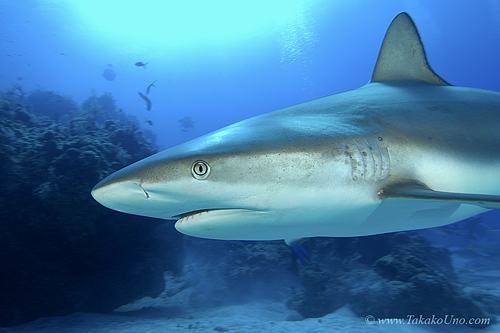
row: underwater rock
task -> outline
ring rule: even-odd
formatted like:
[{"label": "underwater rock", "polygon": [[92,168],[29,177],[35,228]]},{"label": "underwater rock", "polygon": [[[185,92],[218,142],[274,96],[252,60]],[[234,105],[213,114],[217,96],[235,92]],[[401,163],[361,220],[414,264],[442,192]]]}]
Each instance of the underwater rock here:
[{"label": "underwater rock", "polygon": [[31,106],[33,112],[37,114],[46,116],[56,121],[66,116],[69,116],[72,112],[76,112],[78,109],[77,103],[70,97],[61,95],[57,93],[50,91],[39,89],[29,94],[26,98],[26,103]]},{"label": "underwater rock", "polygon": [[475,302],[480,303],[486,312],[494,314],[500,314],[500,297],[482,292],[474,291],[471,295],[471,297]]},{"label": "underwater rock", "polygon": [[85,100],[82,104],[82,109],[87,110],[91,110],[93,106],[94,107],[97,107],[104,111],[109,111],[107,112],[115,111],[116,107],[116,102],[111,93],[107,92],[105,92],[100,96],[98,97],[94,95],[92,95]]},{"label": "underwater rock", "polygon": [[342,284],[338,276],[330,272],[323,270],[316,265],[310,265],[302,268],[300,275],[306,292],[298,293],[294,290],[294,294],[288,300],[286,304],[289,309],[295,310],[305,318],[318,318],[335,311],[346,304],[347,300],[345,296],[346,294],[346,286]]},{"label": "underwater rock", "polygon": [[[68,314],[76,311],[107,312],[144,296],[157,297],[164,288],[163,272],[168,271],[175,275],[180,275],[183,246],[181,237],[168,222],[118,213],[104,208],[92,199],[89,191],[100,179],[129,164],[158,151],[138,128],[137,121],[117,120],[112,113],[100,109],[100,115],[108,120],[108,126],[98,120],[92,110],[69,113],[68,108],[59,110],[71,117],[64,126],[19,104],[17,100],[0,93],[0,166],[2,173],[0,189],[0,265],[4,274],[0,274],[0,326],[18,325],[37,318]],[[36,100],[46,114],[53,114],[53,93],[36,93]],[[44,95],[50,102],[43,101]]]},{"label": "underwater rock", "polygon": [[33,191],[34,194],[39,197],[40,201],[45,203],[49,203],[55,199],[60,199],[59,194],[59,189],[57,185],[52,183],[53,182],[44,182],[35,188]]},{"label": "underwater rock", "polygon": [[[360,317],[371,315],[377,318],[405,318],[409,315],[440,316],[452,315],[456,318],[488,318],[487,313],[493,313],[499,303],[492,297],[477,296],[473,299],[464,292],[464,286],[460,284],[451,264],[450,253],[445,249],[433,247],[427,240],[412,232],[354,238],[313,238],[303,244],[310,255],[312,264],[306,265],[301,263],[290,248],[281,241],[219,241],[185,237],[186,261],[184,272],[192,290],[188,304],[193,308],[219,306],[229,303],[249,301],[256,297],[277,300],[285,300],[288,308],[297,312],[300,318],[322,317],[347,305]],[[479,328],[487,326],[480,324],[472,327]],[[297,283],[297,273],[301,283]]]},{"label": "underwater rock", "polygon": [[[390,234],[356,238],[324,239],[312,239],[304,244],[313,259],[313,265],[301,267],[300,274],[304,289],[300,292],[295,292],[287,302],[289,308],[298,312],[305,317],[321,317],[349,303],[352,311],[361,317],[372,316],[376,318],[406,318],[411,315],[442,318],[452,315],[456,318],[483,318],[488,317],[481,307],[463,292],[452,267],[449,252],[443,249],[432,247],[428,241],[412,232]],[[479,329],[489,325],[470,325]],[[493,309],[493,301],[487,304]]]},{"label": "underwater rock", "polygon": [[37,121],[36,117],[31,113],[29,111],[22,107],[18,106],[15,110],[15,112],[12,118],[14,121],[18,121],[28,126],[32,126],[36,125]]}]

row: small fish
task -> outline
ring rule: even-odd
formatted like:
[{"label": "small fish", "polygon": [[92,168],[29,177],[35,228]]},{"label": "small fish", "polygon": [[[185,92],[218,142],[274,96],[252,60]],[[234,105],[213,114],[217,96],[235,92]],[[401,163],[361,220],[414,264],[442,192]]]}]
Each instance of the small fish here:
[{"label": "small fish", "polygon": [[113,81],[116,77],[116,74],[112,69],[108,68],[103,71],[102,75],[105,79],[109,81]]},{"label": "small fish", "polygon": [[186,132],[187,132],[191,129],[189,128],[194,128],[194,123],[196,123],[196,122],[192,120],[190,116],[186,116],[183,118],[178,120],[179,124],[180,122],[181,131]]},{"label": "small fish", "polygon": [[148,86],[146,92],[146,94],[149,94],[150,88],[153,87],[157,87],[153,84],[158,80],[156,80]]},{"label": "small fish", "polygon": [[152,105],[150,99],[146,96],[141,93],[142,92],[138,92],[138,93],[141,97],[142,98],[146,101],[146,108],[149,112],[151,109]]},{"label": "small fish", "polygon": [[135,66],[142,67],[145,69],[146,69],[146,65],[150,62],[142,63],[144,62],[137,62],[136,61]]},{"label": "small fish", "polygon": [[148,123],[151,127],[153,124],[153,123],[150,119],[149,121],[146,117],[144,119],[146,120],[142,123]]}]

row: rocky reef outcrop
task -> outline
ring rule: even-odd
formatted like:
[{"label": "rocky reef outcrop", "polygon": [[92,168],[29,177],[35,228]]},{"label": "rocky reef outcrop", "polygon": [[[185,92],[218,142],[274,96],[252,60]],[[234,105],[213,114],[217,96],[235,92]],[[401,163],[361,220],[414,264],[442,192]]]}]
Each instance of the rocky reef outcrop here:
[{"label": "rocky reef outcrop", "polygon": [[[413,318],[458,318],[471,319],[487,317],[482,306],[463,291],[463,285],[458,282],[447,249],[432,247],[429,242],[414,232],[399,233],[357,238],[334,239],[320,238],[311,240],[307,247],[311,254],[318,261],[310,265],[302,267],[300,273],[304,286],[303,290],[295,293],[287,302],[289,308],[296,310],[305,317],[319,317],[336,310],[348,303],[352,311],[361,317],[371,316],[375,321],[386,318],[401,318],[407,320]],[[469,325],[480,329],[488,325]]]},{"label": "rocky reef outcrop", "polygon": [[116,117],[117,111],[103,109],[97,102],[85,110],[76,110],[75,103],[55,93],[39,91],[27,98],[14,89],[0,94],[0,167],[2,178],[0,185],[0,265],[2,269],[0,276],[0,326],[14,325],[45,316],[62,315],[77,311],[106,312],[140,297],[159,295],[164,288],[163,273],[167,270],[179,275],[182,252],[182,238],[173,228],[171,223],[122,214],[106,209],[92,199],[89,191],[100,179],[129,164],[156,152],[154,145],[140,130],[137,121]]},{"label": "rocky reef outcrop", "polygon": [[452,265],[449,251],[443,248],[434,247],[416,232],[399,233],[355,238],[313,238],[303,244],[310,257],[310,264],[301,263],[293,251],[281,241],[255,242],[219,241],[185,238],[188,263],[185,267],[186,278],[194,290],[189,299],[189,307],[222,305],[226,302],[244,302],[256,297],[263,297],[274,300],[285,299],[288,308],[297,312],[299,316],[290,320],[302,318],[319,318],[348,305],[355,314],[364,318],[368,316],[374,320],[389,318],[400,318],[404,320],[427,318],[458,318],[462,320],[490,318],[490,323],[469,324],[473,327],[482,328],[494,323],[500,298],[492,295],[467,293]]}]

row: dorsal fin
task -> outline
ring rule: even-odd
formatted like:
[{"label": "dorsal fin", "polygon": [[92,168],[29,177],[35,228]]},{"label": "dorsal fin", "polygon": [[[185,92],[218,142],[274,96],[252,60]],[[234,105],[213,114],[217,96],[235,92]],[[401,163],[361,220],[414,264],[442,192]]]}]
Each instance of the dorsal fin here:
[{"label": "dorsal fin", "polygon": [[413,21],[407,13],[403,12],[398,15],[392,22],[384,38],[372,77],[371,82],[396,81],[420,81],[438,85],[450,85],[441,78],[429,67],[425,53],[418,31]]}]

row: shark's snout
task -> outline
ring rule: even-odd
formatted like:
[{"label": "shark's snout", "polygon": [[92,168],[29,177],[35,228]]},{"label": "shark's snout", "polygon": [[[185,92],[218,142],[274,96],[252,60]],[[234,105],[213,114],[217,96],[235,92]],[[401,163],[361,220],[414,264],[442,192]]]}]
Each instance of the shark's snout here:
[{"label": "shark's snout", "polygon": [[146,199],[147,201],[150,197],[149,193],[139,184],[132,181],[112,182],[107,179],[105,179],[100,182],[92,189],[91,194],[94,199],[105,207],[123,212],[130,212],[130,209],[137,205],[139,207],[144,206]]}]

